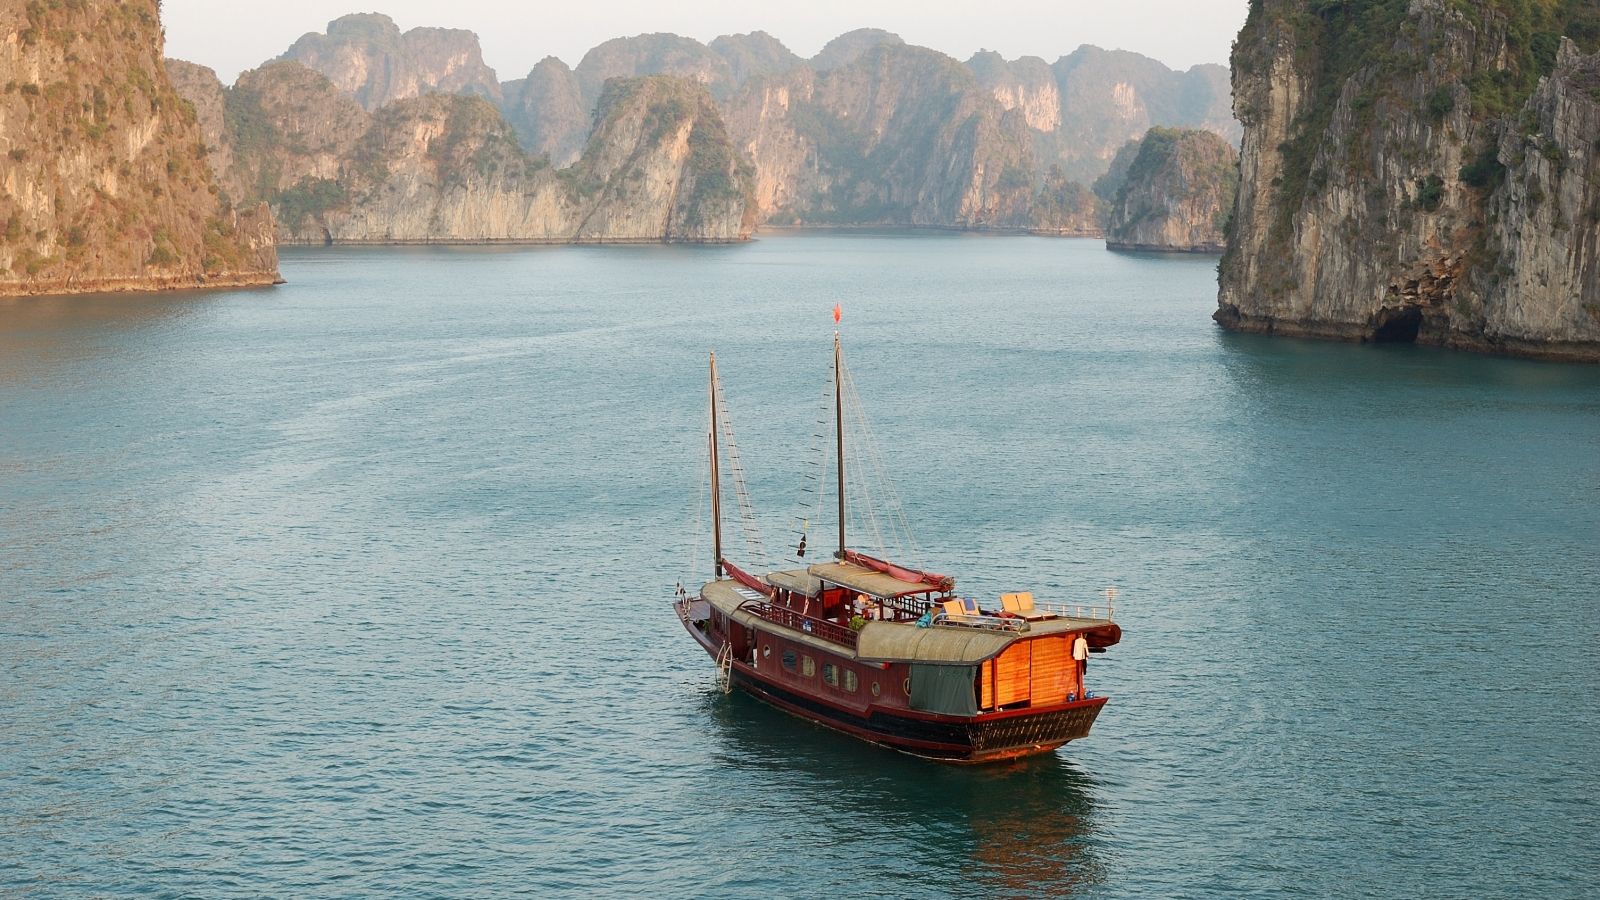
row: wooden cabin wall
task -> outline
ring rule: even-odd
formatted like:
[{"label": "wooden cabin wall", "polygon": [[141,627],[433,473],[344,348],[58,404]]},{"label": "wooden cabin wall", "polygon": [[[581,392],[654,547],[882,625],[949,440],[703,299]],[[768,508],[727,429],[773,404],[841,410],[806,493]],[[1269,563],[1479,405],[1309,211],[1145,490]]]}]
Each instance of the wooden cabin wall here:
[{"label": "wooden cabin wall", "polygon": [[995,659],[994,674],[994,702],[996,706],[1003,707],[1030,699],[1031,675],[1032,641],[1018,641],[1009,647]]},{"label": "wooden cabin wall", "polygon": [[1027,642],[1032,645],[1031,699],[1034,706],[1064,703],[1068,694],[1073,691],[1076,678],[1076,667],[1072,665],[1069,637],[1065,635],[1052,635]]},{"label": "wooden cabin wall", "polygon": [[1072,634],[1046,636],[1018,642],[979,668],[979,703],[981,709],[995,709],[1029,700],[1032,706],[1056,705],[1065,702],[1069,694],[1081,697],[1083,692],[1071,654]]}]

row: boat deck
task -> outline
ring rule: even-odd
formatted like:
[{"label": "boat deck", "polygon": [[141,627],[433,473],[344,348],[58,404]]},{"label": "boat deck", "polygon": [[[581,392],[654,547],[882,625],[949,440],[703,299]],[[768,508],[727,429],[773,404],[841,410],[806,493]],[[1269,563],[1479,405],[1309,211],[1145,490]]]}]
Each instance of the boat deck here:
[{"label": "boat deck", "polygon": [[1045,614],[1031,619],[1007,619],[1008,628],[997,629],[953,619],[938,619],[927,628],[910,621],[898,622],[872,621],[857,631],[833,621],[806,616],[788,607],[772,604],[764,595],[730,578],[704,584],[700,597],[741,625],[783,628],[794,639],[837,654],[869,660],[914,660],[930,662],[971,663],[991,658],[1016,641],[1057,634],[1086,633],[1093,644],[1110,645],[1120,639],[1120,629],[1107,617]]}]

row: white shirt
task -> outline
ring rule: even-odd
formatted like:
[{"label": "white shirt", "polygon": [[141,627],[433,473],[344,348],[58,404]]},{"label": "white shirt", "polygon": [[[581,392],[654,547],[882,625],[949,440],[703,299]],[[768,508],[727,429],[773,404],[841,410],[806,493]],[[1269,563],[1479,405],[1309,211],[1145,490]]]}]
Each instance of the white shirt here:
[{"label": "white shirt", "polygon": [[1072,649],[1072,656],[1075,661],[1085,661],[1088,657],[1088,645],[1084,637],[1080,635],[1075,639]]}]

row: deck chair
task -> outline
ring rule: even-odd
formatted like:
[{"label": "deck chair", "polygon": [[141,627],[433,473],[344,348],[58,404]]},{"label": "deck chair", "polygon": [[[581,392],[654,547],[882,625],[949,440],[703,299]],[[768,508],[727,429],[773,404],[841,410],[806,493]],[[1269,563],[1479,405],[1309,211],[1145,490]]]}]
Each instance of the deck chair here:
[{"label": "deck chair", "polygon": [[970,616],[977,616],[982,615],[981,611],[976,600],[972,598],[960,598],[963,614]]},{"label": "deck chair", "polygon": [[1047,618],[1048,614],[1037,609],[1032,592],[1017,592],[1002,595],[1002,604],[1005,610],[1029,621],[1034,621]]}]

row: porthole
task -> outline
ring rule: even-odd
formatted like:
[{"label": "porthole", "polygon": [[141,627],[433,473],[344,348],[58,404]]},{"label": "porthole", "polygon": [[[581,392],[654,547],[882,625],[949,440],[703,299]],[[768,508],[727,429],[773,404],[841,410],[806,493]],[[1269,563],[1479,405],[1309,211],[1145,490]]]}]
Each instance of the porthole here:
[{"label": "porthole", "polygon": [[855,671],[850,669],[843,670],[843,685],[845,690],[852,693],[857,692],[859,688],[859,684],[858,677]]},{"label": "porthole", "polygon": [[911,681],[910,677],[906,677],[903,682],[903,690],[906,696],[910,697],[911,691]]},{"label": "porthole", "polygon": [[880,696],[881,690],[879,682],[875,681],[871,683],[870,690],[873,697],[876,698]]},{"label": "porthole", "polygon": [[802,657],[802,672],[803,676],[808,678],[816,676],[816,667],[814,659],[808,655]]},{"label": "porthole", "polygon": [[838,667],[833,664],[824,664],[822,669],[823,673],[823,681],[828,685],[832,687],[839,687]]},{"label": "porthole", "polygon": [[794,650],[785,649],[782,655],[782,665],[785,670],[792,672],[796,671],[797,665],[797,655]]},{"label": "porthole", "polygon": [[770,645],[764,645],[762,649],[762,653],[763,657],[770,657],[771,653],[771,649]]}]

